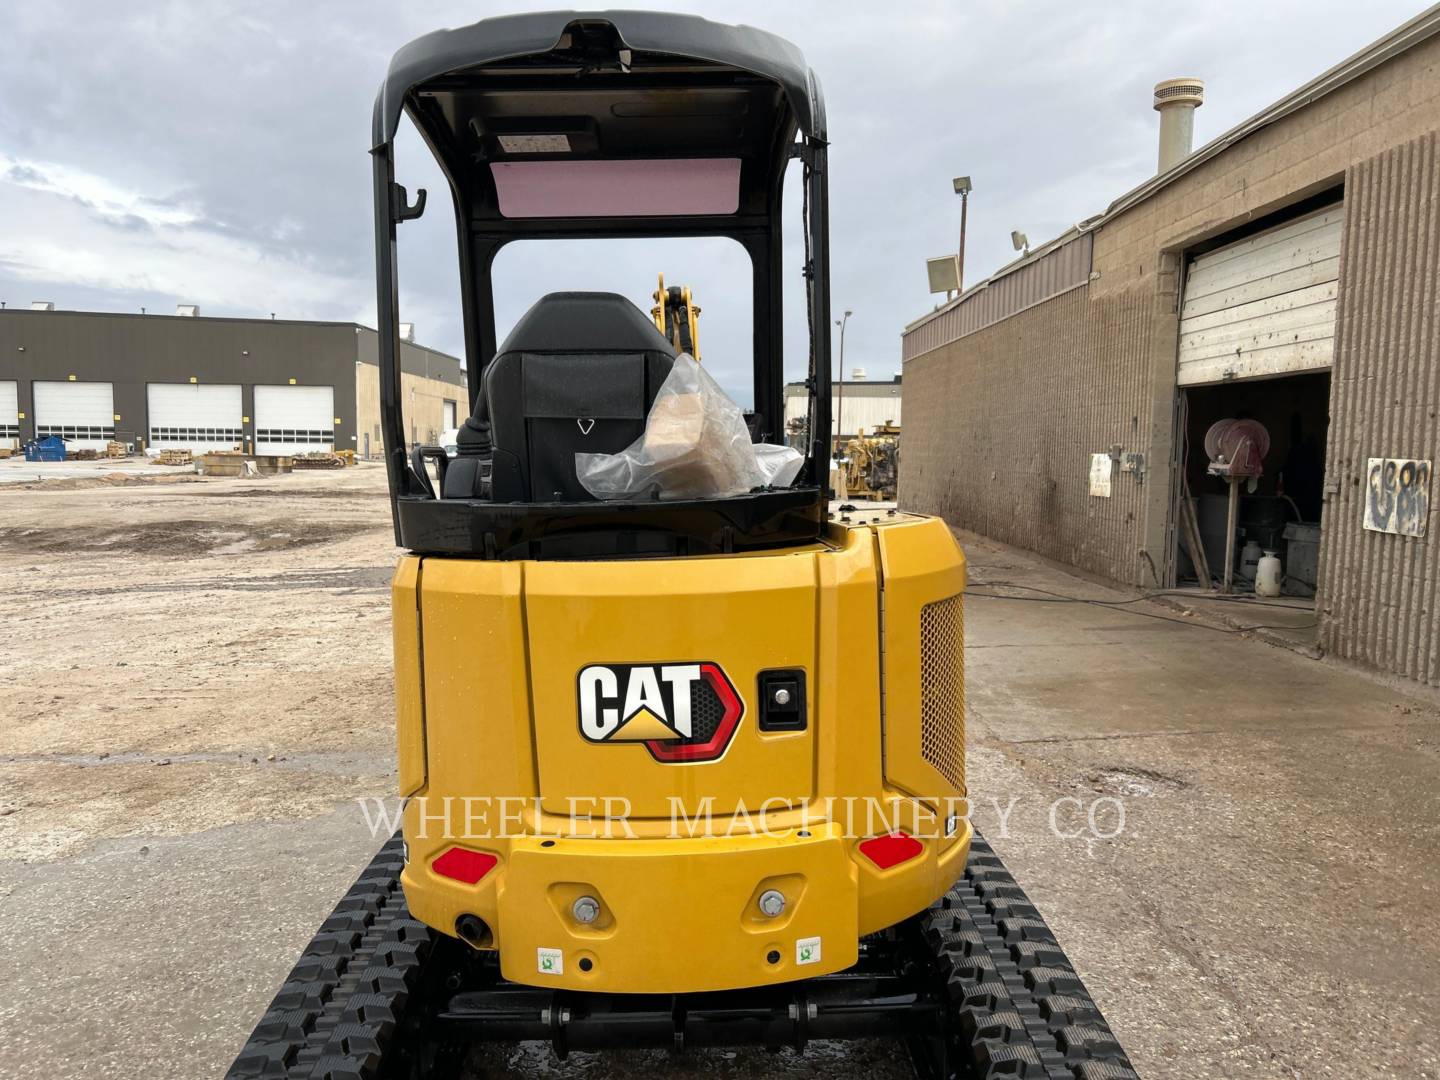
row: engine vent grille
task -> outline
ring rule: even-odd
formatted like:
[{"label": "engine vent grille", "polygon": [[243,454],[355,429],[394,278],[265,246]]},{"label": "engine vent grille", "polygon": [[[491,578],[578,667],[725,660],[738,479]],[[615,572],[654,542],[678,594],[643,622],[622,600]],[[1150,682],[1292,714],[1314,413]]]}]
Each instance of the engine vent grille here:
[{"label": "engine vent grille", "polygon": [[960,596],[954,596],[924,606],[921,611],[921,748],[923,759],[956,788],[964,788],[964,723],[963,616]]}]

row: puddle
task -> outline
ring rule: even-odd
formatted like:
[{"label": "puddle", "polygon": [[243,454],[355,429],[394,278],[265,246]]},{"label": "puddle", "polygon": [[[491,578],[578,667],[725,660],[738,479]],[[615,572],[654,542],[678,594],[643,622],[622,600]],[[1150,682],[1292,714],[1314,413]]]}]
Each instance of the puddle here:
[{"label": "puddle", "polygon": [[1111,766],[1086,774],[1085,783],[1095,791],[1124,798],[1141,798],[1152,797],[1188,787],[1187,781],[1152,770],[1136,767]]}]

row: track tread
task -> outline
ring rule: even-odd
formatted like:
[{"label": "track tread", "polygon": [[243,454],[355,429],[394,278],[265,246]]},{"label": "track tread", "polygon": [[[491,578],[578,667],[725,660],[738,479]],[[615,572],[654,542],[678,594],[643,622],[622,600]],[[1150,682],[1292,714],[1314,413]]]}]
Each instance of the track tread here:
[{"label": "track tread", "polygon": [[[947,1060],[951,1077],[979,1080],[1139,1080],[1134,1070],[1048,925],[985,840],[976,832],[963,878],[909,926],[920,931],[926,964],[940,976],[949,1011]],[[439,937],[409,914],[399,882],[401,841],[398,835],[387,842],[314,935],[226,1075],[231,1080],[382,1080],[407,1058],[402,1031],[414,1023],[412,1001],[426,999],[420,979]]]},{"label": "track tread", "polygon": [[1138,1076],[1044,919],[979,832],[974,834],[964,876],[921,917],[920,925],[945,985],[952,1012],[953,1076],[970,1076],[982,1080],[1138,1080]]},{"label": "track tread", "polygon": [[314,935],[228,1072],[225,1080],[379,1080],[385,1054],[404,1019],[404,1011],[433,942],[433,932],[409,916],[399,879],[403,864],[399,834],[387,841]]}]

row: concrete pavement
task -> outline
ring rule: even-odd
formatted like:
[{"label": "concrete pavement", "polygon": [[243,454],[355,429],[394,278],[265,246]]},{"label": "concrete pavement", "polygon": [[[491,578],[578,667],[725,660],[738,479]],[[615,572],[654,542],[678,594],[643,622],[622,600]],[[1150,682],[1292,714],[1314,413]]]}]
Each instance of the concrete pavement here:
[{"label": "concrete pavement", "polygon": [[[1440,710],[1427,692],[1402,693],[1350,672],[1232,633],[1219,633],[1160,605],[1096,606],[996,598],[979,594],[1036,595],[998,583],[1016,582],[1078,597],[1120,601],[1134,597],[1059,573],[1020,553],[970,537],[971,592],[966,605],[970,775],[978,823],[1051,923],[1142,1075],[1152,1078],[1440,1076],[1440,1040],[1432,1021],[1440,996],[1440,947],[1427,929],[1440,896]],[[1004,829],[992,798],[1011,810]]]},{"label": "concrete pavement", "polygon": [[0,863],[0,935],[10,990],[0,998],[0,1076],[10,1080],[83,1077],[196,1079],[221,1076],[303,947],[376,848],[353,802],[316,818],[237,825],[176,836],[136,836],[105,840],[73,858],[30,864]]}]

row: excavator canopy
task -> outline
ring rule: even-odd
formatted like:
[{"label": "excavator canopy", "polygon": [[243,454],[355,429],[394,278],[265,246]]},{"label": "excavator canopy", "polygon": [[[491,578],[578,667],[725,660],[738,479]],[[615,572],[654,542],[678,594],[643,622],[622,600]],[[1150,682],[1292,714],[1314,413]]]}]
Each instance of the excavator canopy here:
[{"label": "excavator canopy", "polygon": [[829,430],[829,322],[824,107],[815,77],[794,45],[767,32],[686,15],[621,11],[592,13],[554,12],[501,17],[420,37],[396,53],[374,106],[373,137],[383,421],[393,500],[424,496],[427,488],[407,458],[400,408],[394,244],[397,225],[424,210],[394,179],[393,143],[402,113],[410,118],[430,148],[449,183],[457,221],[467,368],[472,407],[498,347],[491,270],[498,250],[517,239],[725,236],[738,241],[752,257],[754,424],[760,440],[784,442],[781,213],[784,180],[791,159],[800,158],[804,178],[802,278],[812,331],[807,365],[812,393],[806,467],[800,481],[819,503],[827,477],[824,434]]}]

